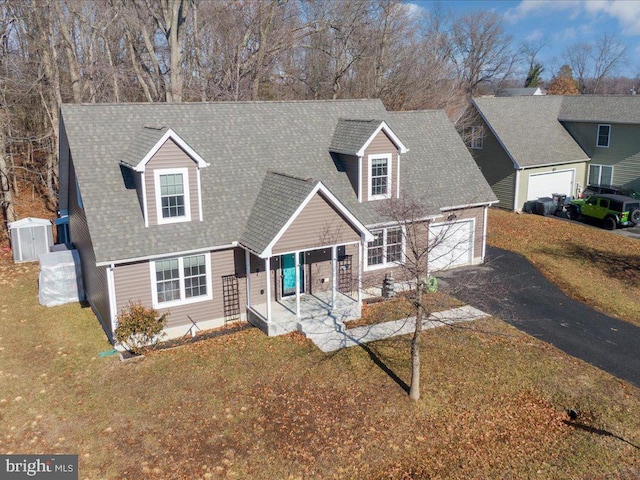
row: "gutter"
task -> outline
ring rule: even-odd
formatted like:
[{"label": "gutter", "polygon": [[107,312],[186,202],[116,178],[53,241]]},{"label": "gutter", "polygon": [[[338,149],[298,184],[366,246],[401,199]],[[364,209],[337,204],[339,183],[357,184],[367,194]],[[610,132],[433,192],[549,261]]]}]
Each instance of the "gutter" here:
[{"label": "gutter", "polygon": [[230,244],[197,249],[177,252],[171,252],[147,256],[130,258],[99,262],[96,262],[96,267],[109,266],[113,266],[119,264],[132,263],[147,260],[152,260],[161,258],[165,258],[169,256],[181,256],[198,253],[205,252],[224,250],[237,247],[239,246],[237,241],[235,241]]}]

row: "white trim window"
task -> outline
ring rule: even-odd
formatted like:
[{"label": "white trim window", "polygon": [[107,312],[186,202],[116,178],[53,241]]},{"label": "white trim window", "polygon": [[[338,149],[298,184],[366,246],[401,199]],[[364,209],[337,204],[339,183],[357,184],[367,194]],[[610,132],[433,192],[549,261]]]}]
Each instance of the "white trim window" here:
[{"label": "white trim window", "polygon": [[386,199],[391,198],[392,172],[392,154],[373,154],[368,156],[369,171],[368,192],[369,200]]},{"label": "white trim window", "polygon": [[190,256],[170,258],[150,262],[151,266],[152,297],[154,308],[175,306],[212,299],[210,254],[200,254]]},{"label": "white trim window", "polygon": [[374,236],[374,240],[367,243],[366,254],[366,270],[370,270],[387,267],[404,263],[405,257],[405,251],[404,230],[402,226],[371,230],[371,232]]},{"label": "white trim window", "polygon": [[596,146],[603,148],[608,148],[610,144],[611,129],[611,125],[603,124],[598,125]]},{"label": "white trim window", "polygon": [[157,217],[158,224],[182,222],[191,220],[189,186],[189,176],[187,168],[178,168],[176,169],[160,169],[154,171],[154,177]]},{"label": "white trim window", "polygon": [[471,128],[470,143],[471,149],[483,149],[484,126],[472,126]]},{"label": "white trim window", "polygon": [[588,185],[594,185],[611,186],[613,181],[613,166],[608,165],[591,164],[589,167],[589,172]]}]

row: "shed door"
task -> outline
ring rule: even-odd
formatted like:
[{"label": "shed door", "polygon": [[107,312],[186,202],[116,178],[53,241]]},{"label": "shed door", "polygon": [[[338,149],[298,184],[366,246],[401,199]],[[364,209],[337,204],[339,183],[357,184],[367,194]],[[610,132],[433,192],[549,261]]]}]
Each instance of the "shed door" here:
[{"label": "shed door", "polygon": [[46,232],[44,228],[40,226],[33,226],[31,227],[22,227],[18,229],[19,244],[20,252],[20,261],[26,261],[37,260],[39,254],[48,252],[46,237],[45,238]]},{"label": "shed door", "polygon": [[470,220],[431,226],[429,231],[430,238],[429,242],[432,246],[429,255],[429,267],[432,271],[445,269],[463,265],[468,265],[472,263],[473,255],[473,221]]},{"label": "shed door", "polygon": [[534,200],[543,197],[550,197],[555,193],[567,195],[569,197],[573,196],[574,182],[574,170],[565,170],[563,171],[551,172],[531,175],[529,178],[527,196],[527,200]]}]

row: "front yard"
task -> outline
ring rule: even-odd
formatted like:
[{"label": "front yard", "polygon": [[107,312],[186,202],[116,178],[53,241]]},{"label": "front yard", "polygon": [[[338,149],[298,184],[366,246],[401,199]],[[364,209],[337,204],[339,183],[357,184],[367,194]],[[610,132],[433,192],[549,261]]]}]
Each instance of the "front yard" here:
[{"label": "front yard", "polygon": [[[150,354],[141,361],[122,363],[114,356],[100,357],[98,353],[111,349],[90,309],[72,305],[46,309],[37,305],[36,266],[0,265],[0,452],[5,453],[75,453],[80,455],[80,479],[242,478],[246,479],[533,478],[637,478],[640,474],[640,391],[493,318],[459,328],[434,329],[424,334],[422,400],[412,404],[402,386],[409,381],[409,338],[398,338],[325,355],[297,334],[270,339],[256,329]],[[582,412],[575,425],[568,424],[567,407]]]}]

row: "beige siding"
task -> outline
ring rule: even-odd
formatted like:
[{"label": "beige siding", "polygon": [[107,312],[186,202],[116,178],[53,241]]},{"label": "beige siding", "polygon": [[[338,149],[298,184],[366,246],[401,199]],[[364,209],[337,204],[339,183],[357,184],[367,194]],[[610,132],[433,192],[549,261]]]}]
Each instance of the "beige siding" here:
[{"label": "beige siding", "polygon": [[103,325],[109,337],[112,333],[111,315],[109,303],[106,267],[96,267],[95,255],[84,210],[78,206],[77,197],[75,173],[72,160],[70,161],[68,185],[69,185],[69,227],[71,239],[80,256],[85,295],[94,312]]},{"label": "beige siding", "polygon": [[391,191],[391,196],[395,197],[397,193],[396,189],[398,176],[398,155],[397,148],[384,132],[380,131],[376,137],[374,138],[365,151],[362,160],[362,189],[363,201],[368,201],[369,183],[369,155],[382,154],[392,154],[392,160],[391,183],[390,187]]},{"label": "beige siding", "polygon": [[157,225],[157,215],[156,194],[154,176],[154,171],[158,169],[183,168],[188,168],[191,221],[199,221],[198,175],[197,170],[197,165],[173,140],[169,139],[165,143],[148,162],[145,169],[144,180],[146,192],[148,221],[149,225]]},{"label": "beige siding", "polygon": [[[557,165],[527,169],[520,171],[519,178],[519,183],[518,198],[516,202],[517,210],[521,210],[527,200],[529,181],[530,176],[545,173],[568,171],[572,171],[574,180],[573,191],[574,198],[578,195],[577,188],[578,182],[584,191],[588,170],[588,165],[586,161],[572,164]],[[556,192],[549,192],[550,194]]]},{"label": "beige siding", "polygon": [[[480,263],[482,259],[484,240],[484,207],[473,207],[475,208],[462,209],[451,211],[447,211],[445,215],[456,214],[456,221],[473,220],[475,229],[473,233],[474,237],[473,242],[474,247],[473,254],[473,263]],[[396,282],[409,281],[415,280],[410,268],[400,265],[396,265],[391,267],[368,271],[363,272],[363,288],[381,288],[385,274],[391,274]],[[419,236],[421,240],[417,247],[418,251],[427,248],[429,231],[427,222],[422,222],[413,227],[407,226],[407,236]],[[416,258],[412,254],[411,249],[407,248],[406,254],[412,258]],[[366,248],[363,253],[365,257],[363,261],[366,261]],[[406,265],[410,266],[412,262],[408,261]],[[409,238],[406,243],[410,243]]]},{"label": "beige siding", "polygon": [[473,256],[474,262],[481,261],[483,248],[484,216],[484,207],[476,207],[474,208],[463,209],[447,212],[447,215],[453,213],[457,216],[456,221],[462,221],[472,219],[474,220],[475,231],[473,232],[474,236],[474,249]]},{"label": "beige siding", "polygon": [[308,250],[318,247],[355,241],[359,240],[359,234],[348,222],[321,194],[317,194],[305,207],[274,246],[273,250],[274,254],[303,250]]},{"label": "beige siding", "polygon": [[515,168],[512,161],[496,138],[486,124],[480,118],[475,123],[484,127],[483,149],[470,149],[471,154],[479,167],[485,178],[493,190],[499,202],[496,206],[510,210],[513,210],[515,190]]},{"label": "beige siding", "polygon": [[624,186],[640,190],[640,125],[611,124],[610,143],[609,148],[596,147],[597,131],[599,123],[571,122],[565,122],[564,126],[583,149],[591,158],[591,164],[613,165],[613,184]]},{"label": "beige siding", "polygon": [[[168,327],[174,327],[183,325],[190,326],[192,321],[199,322],[224,318],[222,277],[231,274],[236,274],[239,278],[239,285],[241,313],[245,313],[246,301],[246,286],[242,264],[244,257],[239,250],[230,249],[210,253],[211,265],[212,299],[185,305],[173,306],[167,309],[159,308],[159,312],[169,312]],[[150,306],[152,302],[152,290],[155,286],[151,278],[151,264],[147,261],[115,266],[114,278],[116,295],[116,304],[119,313],[130,301],[139,302]],[[242,271],[235,271],[240,267]]]}]

